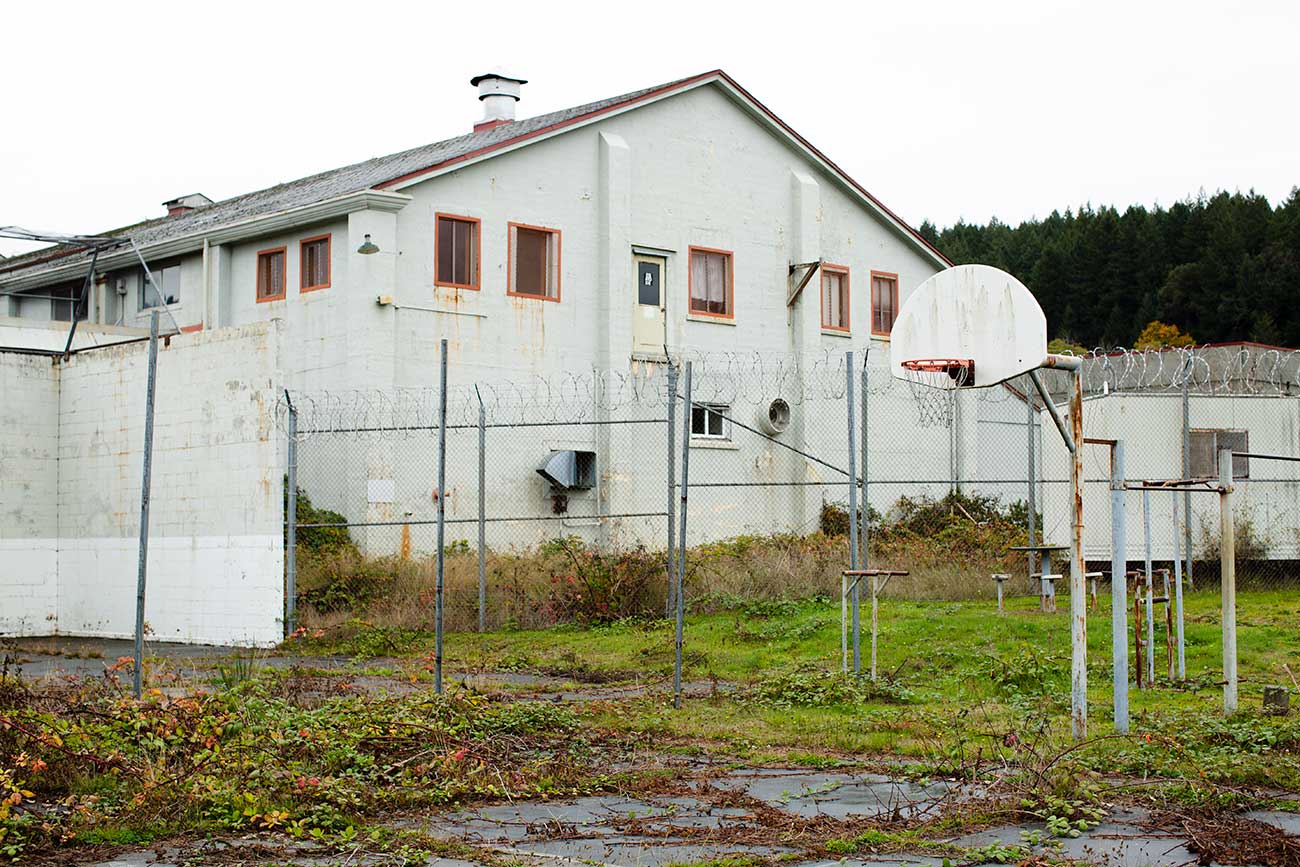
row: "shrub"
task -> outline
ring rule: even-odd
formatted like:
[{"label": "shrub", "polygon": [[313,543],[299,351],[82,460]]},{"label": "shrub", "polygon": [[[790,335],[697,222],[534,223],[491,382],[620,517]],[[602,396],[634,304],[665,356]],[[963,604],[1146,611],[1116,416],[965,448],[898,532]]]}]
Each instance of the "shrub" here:
[{"label": "shrub", "polygon": [[[347,527],[296,527],[297,552],[307,552],[327,554],[350,550],[355,552],[356,548],[350,537]],[[345,524],[347,520],[341,513],[315,507],[307,494],[302,488],[298,488],[296,494],[296,504],[295,515],[297,524]],[[287,495],[288,483],[286,475],[284,479],[283,490]],[[287,545],[287,534],[284,543]]]},{"label": "shrub", "polygon": [[643,546],[621,550],[603,551],[563,538],[554,540],[567,559],[566,568],[553,569],[550,576],[558,609],[576,621],[587,623],[608,623],[622,618],[644,616],[651,612],[652,586],[663,586],[666,576],[666,560],[663,554],[652,554]]}]

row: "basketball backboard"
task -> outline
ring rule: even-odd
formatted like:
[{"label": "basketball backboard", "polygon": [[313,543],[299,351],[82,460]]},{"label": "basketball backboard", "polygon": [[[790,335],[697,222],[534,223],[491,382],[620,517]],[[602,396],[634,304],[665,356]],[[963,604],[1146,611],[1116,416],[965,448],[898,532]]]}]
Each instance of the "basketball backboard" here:
[{"label": "basketball backboard", "polygon": [[1041,367],[1047,358],[1046,318],[1033,294],[1014,276],[991,266],[972,264],[952,267],[927,279],[904,301],[891,332],[890,358],[894,376],[942,388],[991,386]]}]

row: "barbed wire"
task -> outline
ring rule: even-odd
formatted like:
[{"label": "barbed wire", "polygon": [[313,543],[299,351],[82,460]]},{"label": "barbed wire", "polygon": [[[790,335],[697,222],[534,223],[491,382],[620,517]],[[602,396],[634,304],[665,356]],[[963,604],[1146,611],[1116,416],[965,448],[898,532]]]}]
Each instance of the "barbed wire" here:
[{"label": "barbed wire", "polygon": [[[487,375],[477,381],[448,386],[448,428],[477,426],[481,407],[488,425],[577,424],[663,416],[668,398],[668,364],[638,361],[628,370],[559,371],[515,380]],[[1100,350],[1084,357],[1084,389],[1087,394],[1181,392],[1185,384],[1193,395],[1300,395],[1300,352],[1248,345],[1149,350]],[[700,404],[753,405],[779,398],[794,406],[822,402],[844,403],[847,359],[843,352],[824,351],[801,355],[770,353],[682,353],[672,360],[679,371],[691,360],[693,400]],[[439,398],[437,388],[411,388],[297,391],[281,397],[274,410],[280,431],[286,431],[289,402],[296,408],[299,438],[325,433],[390,435],[437,430]],[[904,400],[915,406],[918,423],[929,426],[952,424],[952,406],[945,391],[902,382],[892,375],[886,352],[858,350],[854,356],[855,389],[865,364],[868,397]],[[1022,391],[1014,382],[1010,387],[963,391],[987,403],[1021,399]],[[1040,372],[1050,391],[1064,399],[1069,389],[1068,374],[1054,370]]]}]

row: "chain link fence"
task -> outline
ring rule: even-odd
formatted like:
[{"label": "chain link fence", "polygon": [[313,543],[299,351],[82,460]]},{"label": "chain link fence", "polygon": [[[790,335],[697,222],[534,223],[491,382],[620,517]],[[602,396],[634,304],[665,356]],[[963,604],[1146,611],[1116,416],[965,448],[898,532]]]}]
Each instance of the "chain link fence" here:
[{"label": "chain link fence", "polygon": [[[853,523],[862,526],[860,566],[910,570],[889,592],[919,598],[992,597],[995,571],[1019,576],[1013,589],[1036,593],[1039,562],[1009,549],[1028,543],[1065,544],[1069,537],[1068,457],[1053,423],[1024,381],[981,390],[941,391],[894,379],[881,352],[804,357],[692,355],[692,406],[685,405],[677,366],[644,362],[627,371],[568,373],[511,383],[452,368],[445,420],[445,484],[438,486],[440,407],[438,389],[287,395],[278,409],[297,496],[290,512],[296,556],[289,575],[297,618],[305,628],[330,630],[359,618],[396,627],[430,629],[434,618],[438,510],[442,507],[446,629],[538,628],[565,620],[594,621],[671,611],[670,551],[679,543],[682,441],[689,441],[688,595],[697,607],[713,601],[838,595]],[[1296,356],[1275,351],[1212,349],[1096,355],[1085,362],[1085,435],[1126,441],[1130,482],[1214,476],[1218,450],[1297,455],[1300,420]],[[1242,456],[1237,473],[1237,558],[1242,586],[1295,586],[1300,558],[1300,465]],[[1218,503],[1206,493],[1127,493],[1129,562],[1140,565],[1148,554],[1159,565],[1179,556],[1196,586],[1218,580]],[[1098,564],[1110,562],[1109,463],[1104,448],[1085,452],[1085,556]],[[1045,370],[1050,391],[1064,402],[1065,379]],[[857,477],[857,513],[850,512],[850,479]]]}]

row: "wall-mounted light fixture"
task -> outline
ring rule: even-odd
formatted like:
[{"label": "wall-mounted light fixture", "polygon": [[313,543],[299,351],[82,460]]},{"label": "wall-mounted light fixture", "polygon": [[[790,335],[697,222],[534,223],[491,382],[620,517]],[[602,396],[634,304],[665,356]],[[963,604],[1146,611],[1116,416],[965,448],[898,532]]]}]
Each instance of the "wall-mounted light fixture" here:
[{"label": "wall-mounted light fixture", "polygon": [[364,235],[363,244],[358,247],[357,254],[367,255],[376,253],[380,251],[379,247],[371,241],[371,235],[368,233]]}]

